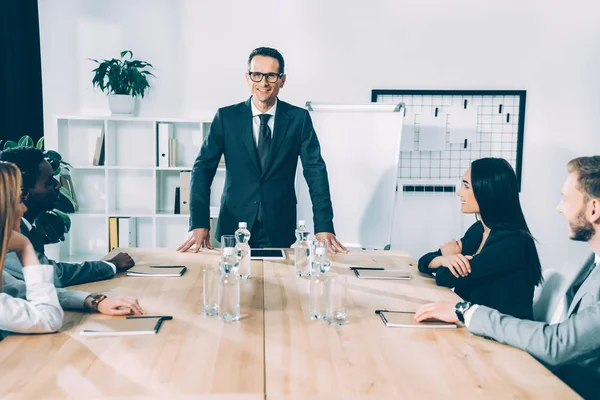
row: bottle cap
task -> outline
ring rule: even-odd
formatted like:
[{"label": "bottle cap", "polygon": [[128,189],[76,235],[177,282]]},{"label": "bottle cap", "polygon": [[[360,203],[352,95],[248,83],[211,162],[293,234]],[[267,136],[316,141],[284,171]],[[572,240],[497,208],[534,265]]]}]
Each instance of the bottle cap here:
[{"label": "bottle cap", "polygon": [[247,222],[239,222],[239,223],[238,227],[244,229],[248,228],[247,227]]},{"label": "bottle cap", "polygon": [[305,220],[299,220],[298,223],[299,228],[301,226],[305,226],[306,224],[305,225]]}]

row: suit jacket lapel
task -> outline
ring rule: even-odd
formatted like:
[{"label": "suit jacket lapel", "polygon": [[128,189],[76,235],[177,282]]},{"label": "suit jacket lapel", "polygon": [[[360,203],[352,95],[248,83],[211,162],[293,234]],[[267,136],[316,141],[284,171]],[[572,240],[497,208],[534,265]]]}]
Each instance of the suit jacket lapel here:
[{"label": "suit jacket lapel", "polygon": [[28,238],[34,248],[36,252],[44,254],[44,241],[45,237],[37,228],[34,230],[30,230],[25,223],[21,219],[20,225],[20,229],[22,234]]},{"label": "suit jacket lapel", "polygon": [[287,127],[290,119],[287,113],[287,103],[278,100],[275,118],[274,133],[273,131],[271,146],[263,174],[264,175],[271,169],[281,146],[288,132]]},{"label": "suit jacket lapel", "polygon": [[25,224],[23,220],[21,220],[20,223],[20,231],[24,236],[28,236],[30,231],[30,230],[26,224]]},{"label": "suit jacket lapel", "polygon": [[[580,287],[576,288],[576,293],[570,293],[573,299],[570,305],[567,314],[567,318],[576,310],[578,309],[578,306],[581,301],[583,296],[587,293],[587,287],[592,279],[590,277],[597,274],[600,270],[599,268],[595,267],[593,268],[595,260],[595,256],[592,252],[592,255],[587,259],[581,272],[578,276],[574,281],[574,285],[578,285]],[[572,286],[569,290],[570,291],[574,289]]]},{"label": "suit jacket lapel", "polygon": [[256,169],[259,174],[261,173],[261,168],[258,156],[257,149],[253,133],[252,122],[252,111],[250,103],[251,98],[246,101],[245,105],[240,108],[239,129],[241,135],[241,139],[248,151],[251,159]]}]

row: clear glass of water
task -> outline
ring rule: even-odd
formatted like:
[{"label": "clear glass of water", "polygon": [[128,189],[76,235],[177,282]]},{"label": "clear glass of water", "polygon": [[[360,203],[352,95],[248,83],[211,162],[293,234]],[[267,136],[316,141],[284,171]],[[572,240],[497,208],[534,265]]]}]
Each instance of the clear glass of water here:
[{"label": "clear glass of water", "polygon": [[234,235],[223,235],[220,242],[221,246],[221,257],[223,257],[224,252],[226,248],[230,248],[234,249],[235,248],[237,243],[236,239]]},{"label": "clear glass of water", "polygon": [[342,276],[334,276],[328,278],[325,283],[326,288],[327,300],[326,320],[329,325],[338,326],[342,326],[346,324],[346,320],[347,308],[346,304],[347,290],[346,277]]},{"label": "clear glass of water", "polygon": [[218,270],[213,268],[203,269],[203,301],[204,315],[209,316],[218,316],[219,291],[219,285],[220,275]]},{"label": "clear glass of water", "polygon": [[312,273],[326,273],[329,271],[331,264],[329,257],[329,251],[328,253],[329,244],[328,240],[325,239],[321,240],[317,240],[314,242],[314,246],[312,250]]},{"label": "clear glass of water", "polygon": [[326,311],[328,302],[328,298],[326,292],[326,274],[318,273],[313,272],[310,278],[309,301],[309,315],[312,320],[326,320]]},{"label": "clear glass of water", "polygon": [[237,273],[239,265],[239,261],[238,256],[235,249],[237,242],[234,235],[224,235],[221,237],[220,262],[220,268],[222,272],[227,273]]},{"label": "clear glass of water", "polygon": [[240,316],[240,286],[239,279],[235,273],[223,273],[221,275],[219,289],[219,317],[226,322],[231,322],[239,320]]}]

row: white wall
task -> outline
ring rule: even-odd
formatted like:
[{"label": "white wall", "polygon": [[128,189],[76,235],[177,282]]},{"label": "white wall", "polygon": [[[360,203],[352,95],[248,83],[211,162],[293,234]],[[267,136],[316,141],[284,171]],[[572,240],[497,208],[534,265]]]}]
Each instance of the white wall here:
[{"label": "white wall", "polygon": [[158,77],[149,95],[142,103],[140,115],[192,116],[214,111],[217,107],[244,100],[248,95],[243,76],[247,54],[255,47],[264,45],[278,48],[286,58],[288,81],[280,97],[301,106],[307,100],[350,102],[369,102],[372,88],[467,89],[526,89],[528,93],[524,156],[522,200],[531,229],[539,241],[543,265],[558,269],[570,255],[580,256],[587,248],[567,241],[565,223],[554,210],[565,173],[565,164],[572,156],[600,154],[600,23],[600,5],[593,1],[524,0],[486,1],[479,0],[377,1],[340,0],[240,1],[150,0],[106,1],[78,0],[39,0],[45,120],[45,130],[50,132],[52,114],[108,112],[105,96],[90,89],[92,63],[87,58],[110,58],[123,49],[133,49],[135,56],[153,63]]}]

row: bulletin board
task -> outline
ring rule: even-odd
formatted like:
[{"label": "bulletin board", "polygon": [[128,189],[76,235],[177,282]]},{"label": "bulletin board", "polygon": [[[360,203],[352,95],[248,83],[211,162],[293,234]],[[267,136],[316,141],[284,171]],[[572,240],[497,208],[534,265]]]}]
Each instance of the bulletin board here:
[{"label": "bulletin board", "polygon": [[500,157],[506,159],[515,170],[520,188],[521,182],[526,95],[526,90],[411,90],[376,89],[372,91],[371,101],[379,103],[403,103],[405,115],[398,173],[398,179],[402,181],[411,180],[429,181],[459,179],[473,160],[485,157]]}]

